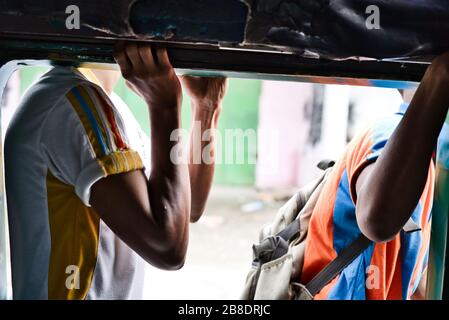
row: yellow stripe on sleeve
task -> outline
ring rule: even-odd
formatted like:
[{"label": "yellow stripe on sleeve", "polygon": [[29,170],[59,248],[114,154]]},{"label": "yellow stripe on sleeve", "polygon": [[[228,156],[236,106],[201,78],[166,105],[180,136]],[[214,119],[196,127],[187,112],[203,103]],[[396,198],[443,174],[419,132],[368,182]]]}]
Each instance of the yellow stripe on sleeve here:
[{"label": "yellow stripe on sleeve", "polygon": [[124,151],[119,151],[111,153],[104,157],[98,160],[101,167],[102,167],[105,177],[110,175],[127,172],[135,170],[139,170],[145,168],[139,154],[135,151],[131,150],[126,150]]}]

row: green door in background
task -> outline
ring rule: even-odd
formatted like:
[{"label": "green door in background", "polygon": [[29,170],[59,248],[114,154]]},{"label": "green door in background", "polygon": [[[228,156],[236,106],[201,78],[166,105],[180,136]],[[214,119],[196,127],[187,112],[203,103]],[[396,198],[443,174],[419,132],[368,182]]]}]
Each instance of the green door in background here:
[{"label": "green door in background", "polygon": [[[255,181],[255,164],[257,144],[257,139],[251,139],[245,138],[245,143],[241,145],[224,137],[228,136],[233,137],[233,134],[246,133],[253,133],[257,136],[259,99],[261,91],[261,82],[256,80],[230,79],[229,84],[228,92],[225,98],[219,125],[219,129],[222,139],[221,151],[222,163],[216,166],[215,184],[238,185],[253,185]],[[127,104],[146,133],[150,132],[148,117],[148,111],[144,103],[138,96],[128,89],[122,79],[117,86],[115,91]],[[43,67],[28,67],[20,69],[21,89],[22,93],[44,72],[49,68]],[[185,95],[183,101],[183,126],[188,130],[190,125],[190,113],[189,98]],[[235,154],[239,153],[244,155],[244,159],[243,163],[235,161],[233,164],[226,160],[226,151],[229,156],[229,151],[233,151],[235,160],[238,160]]]}]

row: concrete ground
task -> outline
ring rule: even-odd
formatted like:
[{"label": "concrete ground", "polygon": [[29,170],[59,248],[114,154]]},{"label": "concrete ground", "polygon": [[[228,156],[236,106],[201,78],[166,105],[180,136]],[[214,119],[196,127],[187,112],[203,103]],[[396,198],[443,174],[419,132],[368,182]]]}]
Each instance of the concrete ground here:
[{"label": "concrete ground", "polygon": [[201,220],[196,224],[191,225],[189,250],[185,266],[180,271],[163,271],[151,267],[147,267],[144,291],[144,299],[190,299],[194,300],[239,299],[246,276],[251,264],[252,254],[252,244],[257,241],[259,231],[264,225],[272,220],[278,208],[282,205],[283,201],[273,201],[273,194],[259,193],[253,188],[233,187],[221,187],[215,186],[212,190],[205,213]]}]

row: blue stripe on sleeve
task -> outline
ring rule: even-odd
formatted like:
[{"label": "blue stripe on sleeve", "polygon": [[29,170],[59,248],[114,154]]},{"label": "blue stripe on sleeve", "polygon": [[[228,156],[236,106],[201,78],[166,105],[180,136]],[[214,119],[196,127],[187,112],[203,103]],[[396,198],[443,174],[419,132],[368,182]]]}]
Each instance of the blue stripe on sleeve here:
[{"label": "blue stripe on sleeve", "polygon": [[72,91],[75,97],[83,109],[83,110],[86,114],[91,125],[94,131],[95,136],[96,136],[103,154],[104,155],[108,154],[108,149],[105,143],[99,127],[94,116],[89,108],[89,107],[86,102],[81,95],[78,89],[79,88],[74,87]]}]

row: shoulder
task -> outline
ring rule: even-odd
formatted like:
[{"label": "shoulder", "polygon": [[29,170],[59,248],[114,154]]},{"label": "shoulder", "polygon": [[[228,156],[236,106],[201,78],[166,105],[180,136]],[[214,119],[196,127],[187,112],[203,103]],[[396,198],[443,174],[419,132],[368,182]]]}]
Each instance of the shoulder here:
[{"label": "shoulder", "polygon": [[374,121],[355,136],[348,146],[347,152],[350,155],[366,156],[370,154],[377,155],[384,147],[402,119],[403,115],[398,113],[390,116],[384,117]]},{"label": "shoulder", "polygon": [[[9,124],[6,136],[6,141],[16,144],[25,138],[28,144],[33,141],[37,141],[40,136],[45,125],[55,110],[62,112],[67,112],[69,105],[65,98],[65,93],[85,80],[73,72],[73,68],[63,67],[55,67],[40,77],[34,84],[29,87],[20,101]],[[65,117],[58,117],[57,122],[64,121]]]}]

